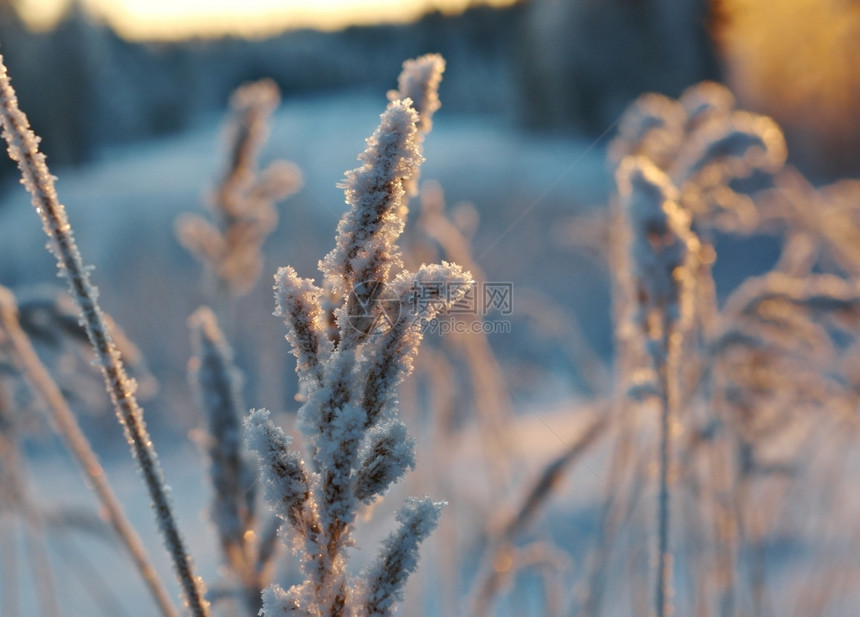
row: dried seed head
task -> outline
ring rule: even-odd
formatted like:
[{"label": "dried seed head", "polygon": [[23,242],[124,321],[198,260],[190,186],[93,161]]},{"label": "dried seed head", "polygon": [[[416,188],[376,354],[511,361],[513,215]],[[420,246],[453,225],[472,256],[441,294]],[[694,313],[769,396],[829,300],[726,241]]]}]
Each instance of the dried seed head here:
[{"label": "dried seed head", "polygon": [[677,190],[666,175],[645,157],[631,157],[623,160],[616,175],[622,208],[630,235],[629,267],[635,291],[634,295],[637,308],[634,320],[640,328],[653,337],[663,326],[654,322],[655,315],[660,314],[660,322],[678,324],[684,316],[690,313],[690,296],[693,280],[689,259],[698,251],[698,240],[690,230],[690,216],[677,204]]}]

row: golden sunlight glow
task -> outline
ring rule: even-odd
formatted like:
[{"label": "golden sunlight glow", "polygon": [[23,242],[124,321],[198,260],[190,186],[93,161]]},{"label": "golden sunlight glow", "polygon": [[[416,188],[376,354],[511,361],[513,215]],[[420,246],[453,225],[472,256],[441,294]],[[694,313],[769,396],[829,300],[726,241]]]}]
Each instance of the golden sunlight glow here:
[{"label": "golden sunlight glow", "polygon": [[781,0],[777,2],[762,2],[758,0],[721,0],[720,7],[723,18],[716,31],[727,64],[729,81],[746,105],[772,116],[782,125],[816,138],[831,151],[847,150],[855,157],[860,138],[857,103],[860,90],[860,3],[840,0]]},{"label": "golden sunlight glow", "polygon": [[[225,34],[249,36],[266,36],[285,29],[307,27],[328,30],[336,30],[354,24],[405,22],[414,20],[430,10],[438,10],[448,13],[460,12],[470,5],[509,6],[517,0],[80,0],[87,9],[112,25],[124,36],[131,39],[174,39],[192,36],[215,36]],[[22,16],[34,28],[49,28],[69,4],[69,0],[19,0]]]}]

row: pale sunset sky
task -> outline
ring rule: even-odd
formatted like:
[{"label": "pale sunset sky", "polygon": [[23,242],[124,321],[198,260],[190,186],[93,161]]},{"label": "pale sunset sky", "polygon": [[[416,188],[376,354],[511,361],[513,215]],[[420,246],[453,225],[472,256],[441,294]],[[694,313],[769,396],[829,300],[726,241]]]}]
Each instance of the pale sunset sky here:
[{"label": "pale sunset sky", "polygon": [[[234,34],[252,36],[265,36],[287,28],[308,27],[332,30],[355,24],[411,21],[430,10],[436,9],[450,13],[461,11],[469,4],[485,4],[500,6],[512,5],[515,0],[79,0],[89,11],[112,24],[122,34],[131,39],[150,38],[171,39],[194,35]],[[70,0],[16,0],[26,21],[38,28],[47,27],[54,22]]]}]

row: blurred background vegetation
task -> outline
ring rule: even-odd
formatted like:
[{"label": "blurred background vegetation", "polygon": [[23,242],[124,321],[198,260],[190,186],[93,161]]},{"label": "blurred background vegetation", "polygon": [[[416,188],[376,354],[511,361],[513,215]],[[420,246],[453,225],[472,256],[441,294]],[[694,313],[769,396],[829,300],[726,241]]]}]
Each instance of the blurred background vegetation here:
[{"label": "blurred background vegetation", "polygon": [[21,15],[31,15],[44,0],[3,0],[0,4],[0,47],[15,78],[22,103],[55,166],[86,162],[99,147],[187,129],[199,114],[220,111],[230,91],[243,82],[266,76],[276,80],[285,97],[350,88],[387,89],[402,60],[430,51],[442,53],[450,62],[443,93],[448,111],[503,115],[528,128],[599,135],[640,92],[653,91],[677,97],[685,87],[707,78],[730,83],[743,107],[773,116],[786,129],[791,149],[800,165],[817,174],[832,176],[857,173],[860,120],[856,111],[860,90],[860,6],[840,0],[791,0],[771,6],[745,0],[534,0],[497,7],[477,3],[460,13],[430,11],[414,22],[351,26],[334,31],[289,28],[280,34],[243,38],[237,34],[205,33],[191,38],[164,40],[156,27],[143,40],[126,40],[104,16],[96,16],[87,2],[72,0],[54,22],[33,32]]},{"label": "blurred background vegetation", "polygon": [[275,79],[286,97],[328,90],[352,88],[376,89],[388,87],[403,58],[437,50],[450,61],[444,89],[446,107],[452,111],[503,114],[530,128],[600,134],[640,92],[653,91],[676,97],[686,87],[707,78],[730,83],[742,106],[774,117],[787,131],[792,152],[813,172],[828,175],[857,173],[855,152],[860,144],[860,120],[855,112],[860,94],[860,6],[838,0],[791,0],[774,6],[740,0],[531,0],[497,8],[478,4],[456,15],[433,10],[412,23],[353,26],[331,32],[294,28],[277,35],[253,38],[225,35],[158,41],[156,29],[147,40],[125,40],[104,17],[97,17],[79,0],[72,0],[54,24],[37,32],[27,28],[18,0],[0,1],[0,47],[15,77],[20,97],[54,164],[76,164],[87,160],[98,147],[183,130],[201,113],[219,111],[229,92],[241,83],[265,76]]}]

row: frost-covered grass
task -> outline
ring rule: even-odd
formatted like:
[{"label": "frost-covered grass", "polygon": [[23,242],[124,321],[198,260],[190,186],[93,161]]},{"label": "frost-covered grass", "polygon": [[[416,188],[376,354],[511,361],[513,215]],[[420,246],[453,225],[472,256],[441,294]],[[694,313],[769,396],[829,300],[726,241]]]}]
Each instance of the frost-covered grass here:
[{"label": "frost-covered grass", "polygon": [[[787,165],[781,131],[771,120],[734,109],[732,94],[717,84],[703,84],[676,101],[651,94],[632,104],[611,147],[523,135],[497,119],[435,116],[430,134],[396,92],[371,142],[385,97],[352,94],[311,101],[286,100],[260,153],[261,164],[287,157],[302,170],[304,189],[279,207],[280,224],[268,239],[253,228],[251,245],[264,246],[262,272],[277,273],[275,305],[268,285],[249,285],[259,262],[216,294],[199,284],[201,267],[182,251],[172,233],[177,216],[198,208],[201,186],[216,194],[213,219],[226,239],[236,203],[254,198],[256,182],[226,173],[212,128],[131,150],[106,152],[100,162],[79,171],[60,170],[60,191],[111,312],[141,346],[162,388],[146,405],[172,491],[175,513],[218,614],[255,611],[262,596],[267,615],[387,615],[404,590],[405,574],[420,566],[406,590],[401,613],[448,616],[707,614],[849,615],[855,596],[858,504],[848,489],[856,479],[857,329],[860,301],[856,219],[860,189],[850,180],[816,190]],[[510,334],[425,336],[424,341],[399,318],[378,332],[362,312],[385,282],[403,306],[433,312],[409,293],[416,283],[513,283]],[[0,283],[16,288],[45,279],[53,264],[34,250],[44,243],[32,213],[10,189],[0,216]],[[50,528],[47,557],[61,572],[62,542],[77,542],[100,563],[84,580],[132,616],[154,610],[129,564],[99,546],[105,535],[62,537],[79,524]],[[95,449],[108,453],[107,474],[148,547],[156,550],[155,529],[130,464],[118,461],[105,423],[84,417],[86,430],[102,427]],[[17,509],[39,504],[89,505],[51,454],[32,461],[32,497],[10,499]],[[740,272],[720,272],[727,246],[756,245],[767,232],[774,257],[758,256]],[[76,587],[62,613],[89,613],[95,604]],[[205,300],[215,306],[193,313],[192,387],[185,380],[190,355],[186,318]],[[6,527],[7,556],[34,551]],[[20,604],[30,607],[41,594],[23,574]],[[257,481],[248,478],[254,457],[240,436],[244,430],[264,469]],[[63,359],[55,378],[64,386],[71,360]],[[76,411],[92,405],[66,390]],[[406,196],[423,186],[404,220]],[[427,159],[416,186],[419,147]],[[169,572],[169,562],[156,553],[158,572]],[[366,147],[358,168],[336,185]],[[23,371],[11,360],[3,365],[12,376]],[[274,506],[274,516],[261,506],[257,493]],[[194,430],[198,453],[182,434]]]}]

